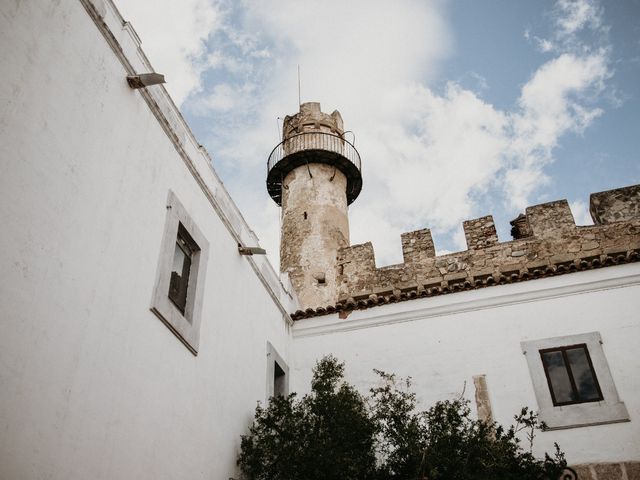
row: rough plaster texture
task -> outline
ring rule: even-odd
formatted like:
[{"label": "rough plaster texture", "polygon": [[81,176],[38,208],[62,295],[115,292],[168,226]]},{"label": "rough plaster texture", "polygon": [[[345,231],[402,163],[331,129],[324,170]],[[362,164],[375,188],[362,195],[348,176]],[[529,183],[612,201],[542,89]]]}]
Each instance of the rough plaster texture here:
[{"label": "rough plaster texture", "polygon": [[493,419],[507,426],[524,405],[538,411],[539,406],[526,355],[522,353],[521,342],[599,331],[606,360],[620,399],[627,407],[630,421],[542,432],[537,435],[535,453],[552,452],[555,441],[565,450],[570,464],[640,461],[640,384],[637,380],[640,358],[637,354],[637,340],[640,336],[637,308],[640,295],[640,262],[521,282],[390,304],[350,312],[346,319],[335,313],[296,321],[294,325],[292,356],[295,360],[292,376],[292,391],[306,393],[315,361],[330,353],[346,363],[346,378],[364,394],[379,381],[372,369],[377,368],[405,377],[411,376],[420,407],[426,408],[441,400],[457,398],[464,392],[464,397],[475,404],[474,376],[484,373],[489,390]]},{"label": "rough plaster texture", "polygon": [[[161,86],[132,91],[125,80],[129,71],[120,56],[125,55],[137,71],[150,71],[136,37],[109,1],[96,2],[100,28],[79,0],[59,2],[0,2],[0,155],[0,217],[2,221],[0,271],[0,479],[223,479],[239,477],[235,462],[241,434],[245,433],[258,400],[265,400],[267,341],[289,362],[289,325],[283,312],[290,311],[294,302],[280,304],[273,299],[288,297],[264,258],[239,256],[238,242],[254,246],[256,240],[209,164],[210,160],[195,140]],[[166,220],[168,190],[174,191],[210,245],[202,307],[199,353],[195,358],[149,309]],[[99,29],[106,28],[120,47],[112,49]]]},{"label": "rough plaster texture", "polygon": [[336,258],[338,249],[349,245],[349,232],[346,195],[346,177],[340,171],[329,165],[319,164],[297,167],[285,177],[283,192],[281,249],[280,248],[281,271],[288,273],[291,282],[301,304],[307,307],[317,307],[334,301],[337,290]]},{"label": "rough plaster texture", "polygon": [[[523,274],[550,267],[565,269],[577,267],[581,261],[598,259],[603,262],[607,256],[628,255],[640,249],[640,217],[637,212],[640,193],[638,185],[615,190],[615,201],[610,200],[608,191],[597,195],[599,218],[615,217],[618,221],[591,226],[577,227],[566,200],[557,201],[526,208],[526,218],[520,218],[519,222],[530,235],[499,244],[492,216],[487,216],[464,222],[463,226],[469,250],[436,257],[429,229],[402,234],[403,264],[377,268],[371,242],[338,250],[338,294],[335,301],[345,303],[366,299],[372,295],[381,296],[410,292],[423,292],[432,288],[453,287],[464,284],[474,285],[515,275],[520,279]],[[609,215],[609,207],[615,209],[615,215]]]},{"label": "rough plaster texture", "polygon": [[[640,438],[636,424],[640,415],[637,344],[638,265],[628,265],[402,303],[352,313],[346,321],[332,315],[298,322],[294,329],[336,321],[344,330],[301,335],[292,342],[286,313],[297,307],[265,260],[238,256],[237,244],[255,245],[257,241],[210,166],[210,160],[161,86],[132,91],[124,81],[127,74],[152,70],[131,25],[123,21],[109,0],[72,2],[5,2],[0,5],[0,45],[0,67],[4,81],[0,85],[0,215],[3,219],[0,290],[2,306],[0,325],[0,479],[238,478],[235,461],[240,439],[253,415],[256,400],[265,400],[270,343],[291,369],[294,391],[305,392],[315,360],[330,352],[347,361],[347,377],[365,391],[375,382],[370,368],[376,367],[413,377],[423,406],[458,394],[477,372],[485,372],[490,384],[495,418],[506,424],[523,404],[534,405],[535,397],[519,345],[522,340],[599,330],[615,384],[629,409],[631,422],[541,434],[541,447],[549,450],[556,439],[568,451],[570,462],[615,462],[620,468],[589,464],[590,478],[604,480],[608,470],[637,479]],[[167,191],[175,191],[211,247],[204,290],[199,356],[193,357],[149,309],[166,215]],[[467,251],[437,259],[428,229],[402,235],[405,265],[437,263],[439,283],[469,277]],[[633,245],[632,223],[590,233],[565,222],[572,255],[552,257],[553,262],[576,262],[580,255]],[[487,258],[506,257],[501,273],[508,273],[508,258],[520,258],[528,245],[557,245],[560,241],[537,238],[479,249]],[[351,248],[363,251],[362,270],[376,271],[374,255],[364,245]],[[342,129],[341,118],[332,114],[312,126],[321,129]],[[387,281],[381,288],[416,287],[408,270],[398,283]],[[361,321],[373,328],[356,328]]]},{"label": "rough plaster texture", "polygon": [[[314,157],[323,154],[316,149],[319,139],[312,135],[296,136],[295,151],[310,150],[309,164],[294,168],[284,179],[282,189],[282,224],[280,257],[281,271],[288,274],[302,308],[314,308],[334,302],[337,294],[337,283],[336,260],[338,249],[349,246],[349,233],[346,190],[347,180],[344,174],[332,164],[314,163]],[[342,135],[343,123],[340,114],[335,110],[331,115],[321,112],[319,103],[312,102],[301,105],[299,114],[284,117],[283,132],[285,140],[294,134],[320,132]],[[294,152],[287,152],[287,144],[285,141],[285,154]]]}]

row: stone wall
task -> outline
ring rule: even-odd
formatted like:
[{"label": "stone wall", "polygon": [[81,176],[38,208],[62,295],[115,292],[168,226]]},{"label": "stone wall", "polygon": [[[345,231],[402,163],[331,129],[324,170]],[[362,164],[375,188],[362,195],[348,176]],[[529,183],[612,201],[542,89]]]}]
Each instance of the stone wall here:
[{"label": "stone wall", "polygon": [[629,187],[595,193],[590,196],[590,212],[595,224],[605,224],[623,220],[627,218],[640,216],[640,185],[637,185]]},{"label": "stone wall", "polygon": [[337,249],[349,245],[349,229],[347,212],[346,187],[347,180],[344,174],[330,165],[314,163],[307,166],[300,166],[289,173],[284,181],[282,209],[282,232],[280,250],[281,271],[287,273],[301,305],[316,307],[334,302],[337,294],[336,255]]},{"label": "stone wall", "polygon": [[632,462],[608,463],[601,463],[577,465],[572,467],[576,472],[578,480],[640,480],[640,462]]},{"label": "stone wall", "polygon": [[370,242],[340,249],[337,258],[337,274],[338,294],[335,303],[314,312],[298,312],[295,318],[339,310],[359,308],[410,297],[443,293],[513,281],[519,281],[543,275],[557,274],[614,263],[636,261],[640,252],[640,186],[636,185],[591,195],[591,209],[595,226],[576,226],[567,201],[563,200],[527,207],[525,214],[514,221],[514,240],[499,243],[492,215],[463,222],[468,250],[437,257],[429,228],[402,234],[403,264],[376,268],[373,246]]},{"label": "stone wall", "polygon": [[306,163],[290,170],[282,182],[282,216],[280,258],[280,271],[287,273],[301,305],[313,308],[335,302],[337,294],[336,256],[338,249],[349,245],[349,230],[347,208],[347,177],[338,167],[325,161],[324,156],[327,145],[323,143],[328,134],[343,135],[343,121],[337,110],[330,114],[322,113],[319,103],[309,102],[301,105],[298,114],[285,117],[283,125],[283,138],[291,140],[284,143],[284,150],[286,155],[302,152],[306,155]]},{"label": "stone wall", "polygon": [[338,111],[334,110],[331,114],[327,114],[321,111],[320,103],[316,102],[307,102],[300,105],[300,111],[293,115],[287,115],[283,122],[283,138],[285,139],[299,133],[313,132],[318,131],[338,135],[342,135],[344,131],[343,119]]}]

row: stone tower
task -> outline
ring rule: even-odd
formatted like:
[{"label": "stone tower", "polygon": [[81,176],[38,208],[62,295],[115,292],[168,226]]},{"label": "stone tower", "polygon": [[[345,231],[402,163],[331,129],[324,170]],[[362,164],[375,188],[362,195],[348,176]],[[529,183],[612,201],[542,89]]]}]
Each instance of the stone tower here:
[{"label": "stone tower", "polygon": [[297,114],[285,117],[283,127],[283,141],[272,151],[268,161],[267,189],[274,201],[282,207],[281,220],[280,270],[289,274],[302,308],[314,308],[334,304],[337,299],[338,286],[336,280],[336,255],[339,248],[349,246],[348,206],[359,196],[362,185],[360,156],[354,146],[344,138],[343,121],[339,112],[335,111],[330,115],[322,112],[319,103],[312,102],[302,104]]}]

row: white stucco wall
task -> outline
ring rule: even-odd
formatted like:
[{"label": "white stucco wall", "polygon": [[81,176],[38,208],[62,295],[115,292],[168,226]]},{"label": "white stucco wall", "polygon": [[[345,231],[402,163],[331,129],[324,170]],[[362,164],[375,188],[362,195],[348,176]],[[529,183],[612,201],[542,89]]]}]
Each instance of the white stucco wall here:
[{"label": "white stucco wall", "polygon": [[[459,395],[466,381],[465,396],[473,398],[472,376],[485,373],[495,419],[507,424],[522,405],[537,406],[526,361],[519,346],[522,341],[597,331],[603,339],[603,348],[621,400],[625,402],[631,422],[545,432],[538,437],[538,451],[547,450],[558,440],[572,463],[640,459],[640,383],[637,379],[640,365],[636,344],[640,334],[638,311],[640,265],[633,264],[395,304],[351,313],[345,321],[333,315],[290,323],[286,312],[296,311],[295,302],[264,258],[238,256],[237,243],[254,247],[257,241],[209,164],[209,157],[199,146],[162,87],[150,87],[146,93],[129,89],[125,80],[127,73],[151,71],[131,26],[124,23],[109,1],[95,0],[93,12],[118,48],[111,47],[80,0],[61,2],[0,2],[0,219],[0,479],[227,478],[236,475],[235,460],[241,434],[246,432],[257,400],[264,400],[267,389],[267,341],[291,367],[290,391],[306,392],[315,360],[330,352],[346,362],[348,379],[365,392],[375,381],[373,367],[413,378],[422,406]],[[209,250],[198,356],[194,356],[149,309],[165,222],[167,191],[173,190],[209,243]]]},{"label": "white stucco wall", "polygon": [[[237,242],[252,246],[258,243],[209,165],[208,155],[199,147],[161,86],[148,89],[179,144],[172,143],[140,91],[130,89],[125,80],[128,70],[150,71],[133,32],[109,2],[95,1],[97,10],[124,52],[116,55],[80,1],[57,2],[0,2],[0,187],[0,308],[0,479],[228,478],[236,475],[235,461],[241,433],[245,433],[257,401],[266,398],[267,341],[288,361],[289,322],[284,312],[293,311],[292,301],[265,259],[239,256]],[[209,243],[199,353],[195,357],[149,309],[165,222],[167,193],[173,190]]]},{"label": "white stucco wall", "polygon": [[495,420],[508,426],[523,405],[538,408],[526,359],[522,352],[520,342],[596,331],[601,333],[604,353],[620,398],[626,405],[631,422],[548,431],[538,434],[536,452],[553,451],[553,442],[557,441],[565,451],[570,463],[640,460],[640,384],[638,377],[640,358],[637,353],[640,330],[638,311],[640,292],[640,264],[631,264],[508,285],[415,300],[353,312],[344,320],[335,315],[297,321],[294,327],[292,391],[307,392],[314,363],[324,355],[332,354],[346,363],[346,379],[365,393],[377,382],[372,368],[411,377],[421,405],[424,409],[438,400],[457,398],[463,391],[475,410],[473,375],[485,374]]}]

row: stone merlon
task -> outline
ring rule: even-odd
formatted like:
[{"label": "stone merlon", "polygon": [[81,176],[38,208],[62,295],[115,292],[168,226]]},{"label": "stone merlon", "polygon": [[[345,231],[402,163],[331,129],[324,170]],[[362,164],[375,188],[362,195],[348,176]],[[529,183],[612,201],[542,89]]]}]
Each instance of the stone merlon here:
[{"label": "stone merlon", "polygon": [[[640,253],[640,185],[607,191],[591,195],[591,211],[595,225],[577,227],[566,199],[528,207],[514,222],[514,240],[499,243],[492,215],[463,222],[468,250],[437,256],[429,228],[401,234],[404,263],[376,268],[374,250],[370,242],[338,249],[336,275],[339,295],[336,304],[322,308],[318,314],[334,311],[373,306],[383,301],[413,298],[433,292],[444,293],[555,274],[637,260]],[[310,315],[307,311],[305,315],[294,315],[295,319]]]}]

